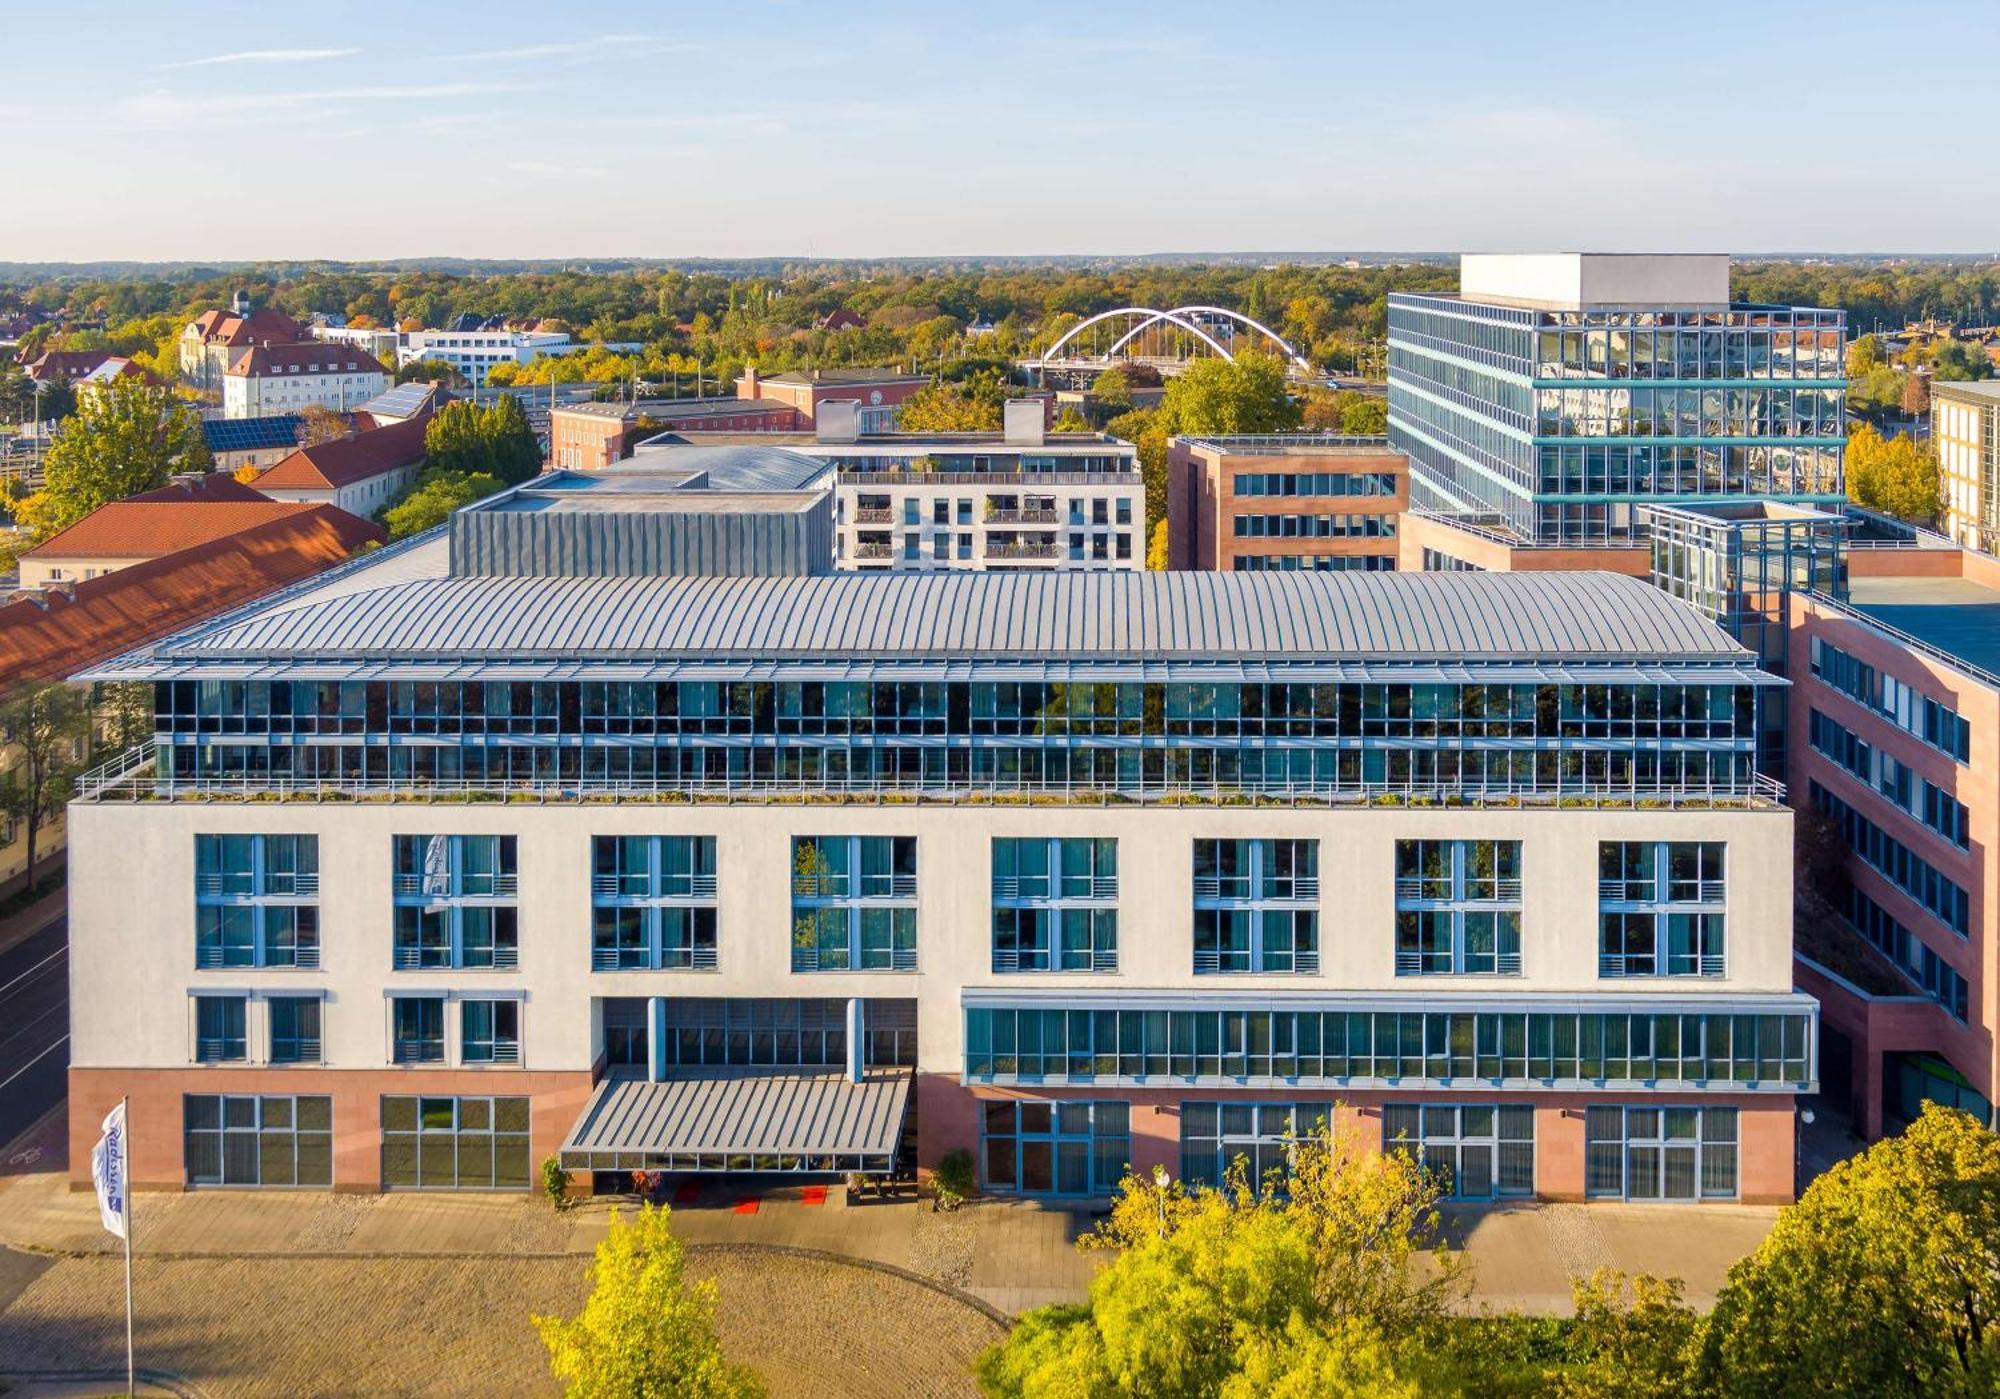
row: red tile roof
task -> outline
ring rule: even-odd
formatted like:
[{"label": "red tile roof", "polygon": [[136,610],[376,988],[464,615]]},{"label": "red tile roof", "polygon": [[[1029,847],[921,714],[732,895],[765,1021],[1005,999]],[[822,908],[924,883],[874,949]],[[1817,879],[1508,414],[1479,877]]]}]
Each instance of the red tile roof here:
[{"label": "red tile roof", "polygon": [[239,481],[228,472],[215,471],[196,476],[181,477],[158,489],[127,497],[125,502],[145,502],[261,501],[269,499],[250,486]]},{"label": "red tile roof", "polygon": [[314,508],[310,503],[261,500],[254,501],[110,502],[21,556],[35,561],[68,558],[152,558],[190,548]]},{"label": "red tile roof", "polygon": [[424,457],[424,435],[431,417],[427,414],[406,421],[360,433],[352,437],[293,452],[257,478],[258,489],[322,490],[338,488],[419,463]]},{"label": "red tile roof", "polygon": [[89,374],[116,356],[109,350],[86,351],[49,351],[27,365],[26,369],[31,378],[45,382],[58,378],[73,379]]},{"label": "red tile roof", "polygon": [[260,344],[245,349],[233,358],[225,372],[233,376],[256,376],[353,372],[388,374],[387,368],[376,358],[354,346],[334,343],[305,342]]},{"label": "red tile roof", "polygon": [[189,626],[330,567],[367,542],[383,540],[384,531],[345,512],[320,505],[218,540],[154,559],[75,585],[73,592],[53,591],[0,607],[0,690],[23,683],[66,677],[109,658]]},{"label": "red tile roof", "polygon": [[203,343],[235,347],[257,344],[291,344],[305,341],[309,338],[304,327],[292,318],[269,308],[253,310],[247,318],[226,310],[212,310],[204,313],[193,322]]}]

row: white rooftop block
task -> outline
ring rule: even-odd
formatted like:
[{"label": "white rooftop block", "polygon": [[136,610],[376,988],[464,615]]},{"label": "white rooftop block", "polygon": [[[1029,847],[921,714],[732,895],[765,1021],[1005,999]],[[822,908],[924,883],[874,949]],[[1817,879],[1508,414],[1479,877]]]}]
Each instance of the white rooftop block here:
[{"label": "white rooftop block", "polygon": [[1730,257],[1726,254],[1640,254],[1548,253],[1540,254],[1462,254],[1459,295],[1465,300],[1562,309],[1626,306],[1725,307],[1729,302]]}]

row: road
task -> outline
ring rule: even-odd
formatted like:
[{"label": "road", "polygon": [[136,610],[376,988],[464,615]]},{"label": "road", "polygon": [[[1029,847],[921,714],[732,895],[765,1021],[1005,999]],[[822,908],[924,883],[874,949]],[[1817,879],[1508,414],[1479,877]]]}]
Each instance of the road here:
[{"label": "road", "polygon": [[12,1140],[64,1098],[69,1045],[66,917],[61,915],[0,956],[0,1146]]}]

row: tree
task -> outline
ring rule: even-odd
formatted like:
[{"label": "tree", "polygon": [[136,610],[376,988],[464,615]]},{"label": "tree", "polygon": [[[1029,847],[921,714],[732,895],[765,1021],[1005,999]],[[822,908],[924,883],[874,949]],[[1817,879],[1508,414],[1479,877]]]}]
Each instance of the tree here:
[{"label": "tree", "polygon": [[1846,377],[1858,380],[1876,369],[1886,366],[1887,360],[1883,343],[1879,336],[1868,334],[1856,338],[1848,345],[1846,353]]},{"label": "tree", "polygon": [[27,421],[35,410],[35,384],[25,370],[8,361],[0,360],[0,421],[16,423]]},{"label": "tree", "polygon": [[503,394],[493,402],[482,405],[463,400],[450,402],[430,420],[425,432],[426,466],[437,472],[464,475],[488,474],[504,484],[516,484],[538,473],[541,463],[541,450],[518,398]]},{"label": "tree", "polygon": [[1927,527],[1935,522],[1940,503],[1939,475],[1934,459],[1905,432],[1886,441],[1874,427],[1864,423],[1855,427],[1850,434],[1845,457],[1846,480],[1849,494],[1858,504]]},{"label": "tree", "polygon": [[1379,1396],[1414,1394],[1425,1338],[1443,1323],[1462,1290],[1459,1271],[1439,1245],[1436,1203],[1443,1183],[1403,1154],[1378,1152],[1347,1131],[1326,1129],[1293,1142],[1289,1168],[1255,1184],[1239,1159],[1220,1190],[1128,1175],[1107,1219],[1082,1243],[1119,1253],[1092,1281],[1089,1304],[1030,1311],[1010,1338],[981,1358],[977,1374],[989,1395],[1126,1394],[1179,1395],[1341,1394]]},{"label": "tree", "polygon": [[91,730],[91,715],[82,691],[60,682],[46,682],[27,686],[0,705],[0,750],[13,758],[13,764],[0,778],[0,810],[24,825],[29,895],[38,887],[36,862],[39,832],[46,823],[62,811],[84,766],[80,757]]},{"label": "tree", "polygon": [[1353,391],[1332,391],[1314,389],[1309,392],[1303,410],[1303,425],[1309,428],[1353,436],[1381,436],[1387,432],[1387,402],[1385,397]]},{"label": "tree", "polygon": [[1090,387],[1091,396],[1096,407],[1105,414],[1111,416],[1130,410],[1133,406],[1131,377],[1125,369],[1115,365],[1099,374]]},{"label": "tree", "polygon": [[1980,345],[1953,340],[1940,343],[1937,347],[1932,361],[1934,376],[1941,381],[1971,381],[1988,379],[1993,373],[1993,366]]},{"label": "tree", "polygon": [[903,403],[897,417],[901,430],[909,432],[964,432],[995,431],[1001,427],[1002,411],[999,399],[988,401],[966,385],[940,382],[923,387]]},{"label": "tree", "polygon": [[1069,407],[1064,409],[1055,422],[1052,430],[1057,433],[1071,433],[1088,432],[1092,429],[1075,407]]},{"label": "tree", "polygon": [[1169,521],[1164,517],[1154,523],[1144,565],[1148,570],[1163,571],[1169,568],[1170,558]]},{"label": "tree", "polygon": [[393,541],[442,525],[455,510],[502,489],[502,483],[490,474],[426,470],[421,480],[402,500],[382,512],[381,518]]},{"label": "tree", "polygon": [[463,375],[449,362],[436,359],[416,359],[397,369],[394,378],[397,385],[413,382],[422,382],[446,385],[450,387],[463,387],[465,382]]},{"label": "tree", "polygon": [[1167,385],[1159,413],[1159,426],[1169,434],[1269,433],[1293,429],[1300,423],[1300,411],[1289,395],[1283,364],[1274,357],[1245,353],[1233,361],[1210,359],[1196,360]]},{"label": "tree", "polygon": [[1929,411],[1930,401],[1929,377],[1912,373],[1905,377],[1900,405],[1904,414],[1915,417]]},{"label": "tree", "polygon": [[176,400],[170,389],[147,385],[137,378],[122,378],[89,395],[57,433],[46,459],[41,505],[33,513],[37,540],[68,526],[105,503],[164,485],[174,472],[206,472],[213,463],[198,416]]},{"label": "tree", "polygon": [[596,1247],[591,1292],[581,1312],[571,1319],[537,1316],[531,1318],[550,1355],[551,1370],[572,1399],[734,1399],[762,1394],[762,1385],[751,1371],[724,1359],[714,1332],[716,1289],[712,1281],[690,1283],[685,1279],[682,1243],[669,1231],[670,1210],[645,1205],[633,1223],[613,1213],[607,1237]]},{"label": "tree", "polygon": [[344,416],[322,405],[314,404],[306,407],[300,414],[300,422],[295,436],[296,445],[302,449],[342,440],[352,435],[352,429]]},{"label": "tree", "polygon": [[1970,1396],[2000,1391],[2000,1138],[1967,1113],[1928,1104],[1906,1132],[1834,1167],[1811,1185],[1797,1204],[1784,1211],[1759,1250],[1733,1267],[1705,1330],[1701,1360],[1703,1378],[1725,1393],[1750,1399],[1796,1394]]}]

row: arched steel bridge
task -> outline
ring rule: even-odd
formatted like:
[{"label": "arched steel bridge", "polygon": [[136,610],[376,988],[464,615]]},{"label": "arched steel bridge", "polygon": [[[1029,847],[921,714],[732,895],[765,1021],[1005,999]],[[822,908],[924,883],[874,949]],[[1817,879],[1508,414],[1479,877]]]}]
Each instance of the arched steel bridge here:
[{"label": "arched steel bridge", "polygon": [[[1233,326],[1242,326],[1269,343],[1295,373],[1313,374],[1311,362],[1273,329],[1239,311],[1211,305],[1186,305],[1167,310],[1130,306],[1097,313],[1071,327],[1041,354],[1021,361],[1023,367],[1038,370],[1103,368],[1118,358],[1158,358],[1135,355],[1129,347],[1146,331],[1166,325],[1187,333],[1194,342],[1226,360],[1234,360],[1233,348],[1215,333],[1222,329],[1234,343]],[[1122,318],[1132,322],[1109,346],[1095,354],[1084,354],[1078,338],[1094,328]]]}]

